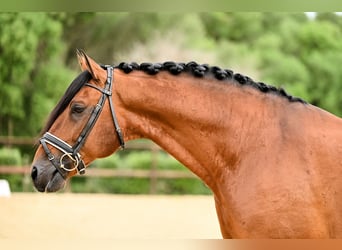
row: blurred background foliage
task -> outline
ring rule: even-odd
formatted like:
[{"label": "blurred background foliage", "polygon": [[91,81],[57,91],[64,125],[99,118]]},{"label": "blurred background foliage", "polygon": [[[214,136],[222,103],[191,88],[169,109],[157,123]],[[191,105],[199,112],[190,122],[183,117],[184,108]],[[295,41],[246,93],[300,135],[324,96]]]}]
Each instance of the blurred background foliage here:
[{"label": "blurred background foliage", "polygon": [[[108,64],[117,64],[122,61],[150,62],[161,62],[169,60],[181,62],[195,61],[228,68],[272,85],[284,87],[290,94],[301,97],[312,104],[327,110],[339,116],[342,116],[342,98],[339,97],[342,89],[342,17],[333,13],[316,13],[315,18],[310,18],[304,13],[266,13],[240,12],[228,13],[219,12],[201,13],[117,13],[0,13],[0,136],[37,136],[47,116],[72,80],[80,72],[74,50],[81,47],[98,62]],[[0,165],[15,161],[16,164],[28,164],[33,155],[34,147],[20,147],[12,154],[13,160],[6,158],[8,154],[0,151]],[[112,167],[145,165],[149,157],[143,153],[139,155],[132,153],[132,156],[113,156],[110,161]],[[182,184],[176,187],[163,183],[158,186],[162,190],[182,190]],[[115,191],[126,189],[121,179],[116,185]],[[89,191],[94,191],[99,184],[89,184]],[[175,167],[164,159],[162,166]],[[141,189],[145,189],[143,180],[139,180]],[[74,190],[82,189],[75,184]],[[101,167],[104,163],[96,163]]]}]

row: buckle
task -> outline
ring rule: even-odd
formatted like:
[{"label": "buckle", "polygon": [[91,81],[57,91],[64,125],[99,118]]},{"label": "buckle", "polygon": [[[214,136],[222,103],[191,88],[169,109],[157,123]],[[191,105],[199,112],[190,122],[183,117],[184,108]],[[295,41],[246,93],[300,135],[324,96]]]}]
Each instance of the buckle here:
[{"label": "buckle", "polygon": [[48,156],[48,160],[51,161],[53,161],[55,159],[54,155],[50,154]]}]

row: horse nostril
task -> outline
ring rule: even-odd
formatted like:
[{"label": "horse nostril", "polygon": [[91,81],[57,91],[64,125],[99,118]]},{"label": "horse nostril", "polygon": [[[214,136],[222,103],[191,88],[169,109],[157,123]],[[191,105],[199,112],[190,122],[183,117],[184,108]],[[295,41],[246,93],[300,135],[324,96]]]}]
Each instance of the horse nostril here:
[{"label": "horse nostril", "polygon": [[38,174],[38,170],[37,167],[33,166],[31,173],[31,177],[33,181],[37,178]]}]

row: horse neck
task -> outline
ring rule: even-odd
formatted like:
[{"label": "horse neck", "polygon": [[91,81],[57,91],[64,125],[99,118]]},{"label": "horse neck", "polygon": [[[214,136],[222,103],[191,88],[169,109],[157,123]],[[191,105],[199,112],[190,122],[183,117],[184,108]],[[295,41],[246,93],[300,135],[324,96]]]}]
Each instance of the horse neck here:
[{"label": "horse neck", "polygon": [[115,85],[117,96],[116,104],[120,110],[119,114],[127,140],[139,138],[147,138],[152,140],[176,158],[202,179],[205,183],[213,189],[215,184],[213,175],[219,174],[220,170],[228,167],[233,168],[242,156],[243,146],[256,139],[254,135],[257,128],[258,115],[264,115],[267,107],[259,99],[256,91],[249,87],[243,87],[228,83],[219,82],[215,79],[197,78],[186,74],[175,76],[165,72],[152,76],[137,71],[127,74],[116,72]]}]

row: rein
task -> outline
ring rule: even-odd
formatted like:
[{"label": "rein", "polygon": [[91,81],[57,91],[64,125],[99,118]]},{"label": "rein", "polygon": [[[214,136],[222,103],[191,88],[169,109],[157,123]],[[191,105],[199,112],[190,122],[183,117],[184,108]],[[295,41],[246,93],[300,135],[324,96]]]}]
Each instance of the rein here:
[{"label": "rein", "polygon": [[[49,160],[56,169],[62,176],[65,180],[66,176],[66,173],[76,170],[81,175],[85,173],[85,165],[79,152],[82,147],[100,115],[106,100],[108,99],[109,104],[115,129],[119,140],[120,146],[123,150],[125,148],[125,144],[122,132],[118,123],[111,97],[112,95],[112,87],[114,67],[106,65],[102,67],[107,70],[107,79],[104,88],[100,88],[94,85],[87,83],[84,85],[95,89],[102,93],[102,95],[99,100],[92,112],[86,124],[80,134],[74,145],[72,146],[56,136],[48,132],[46,132],[40,140],[39,140]],[[49,144],[57,149],[63,153],[64,153],[58,161],[46,144]],[[63,162],[64,158],[71,160],[74,166],[73,168],[66,168]]]}]

